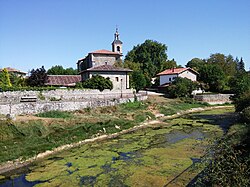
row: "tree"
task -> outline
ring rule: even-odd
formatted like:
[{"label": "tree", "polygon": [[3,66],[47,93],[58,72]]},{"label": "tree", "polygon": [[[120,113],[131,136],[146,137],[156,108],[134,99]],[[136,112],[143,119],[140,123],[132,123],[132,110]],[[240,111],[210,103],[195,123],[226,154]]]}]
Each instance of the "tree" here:
[{"label": "tree", "polygon": [[47,74],[50,75],[75,75],[77,74],[77,70],[76,70],[72,68],[68,68],[64,69],[63,66],[59,65],[55,65],[57,66],[52,66],[49,70],[48,68]]},{"label": "tree", "polygon": [[101,91],[105,90],[103,89],[108,89],[112,90],[113,88],[113,84],[109,77],[105,78],[99,75],[94,75],[96,76],[93,76],[89,79],[88,79],[82,83],[82,87],[84,88],[97,89]]},{"label": "tree", "polygon": [[190,97],[192,92],[198,88],[198,84],[194,82],[187,78],[185,78],[177,77],[167,89],[168,92],[171,97]]},{"label": "tree", "polygon": [[12,85],[10,81],[10,76],[8,71],[5,67],[0,73],[0,86],[3,87],[12,87]]},{"label": "tree", "polygon": [[152,76],[153,77],[162,70],[163,63],[166,62],[167,58],[166,49],[167,51],[167,46],[156,41],[148,40],[147,39],[144,43],[133,47],[133,49],[127,53],[126,58],[125,56],[125,61],[129,61],[140,64],[140,68],[142,72],[146,78],[147,82],[147,85],[150,85],[151,81]]},{"label": "tree", "polygon": [[237,65],[237,70],[239,71],[243,71],[244,73],[245,69],[245,64],[242,58],[241,56],[241,58]]},{"label": "tree", "polygon": [[45,68],[44,70],[44,66],[42,66],[42,67],[35,70],[36,69],[32,69],[30,73],[30,75],[27,81],[28,85],[31,86],[44,86],[44,85],[47,80],[47,74]]},{"label": "tree", "polygon": [[224,56],[226,55],[219,53],[215,53],[217,54],[212,54],[211,53],[210,58],[207,59],[207,63],[213,64],[219,66],[223,71],[225,75],[225,76],[230,77],[235,75],[236,71],[237,63],[236,65],[236,60],[234,60],[232,55]]},{"label": "tree", "polygon": [[205,63],[205,60],[203,60],[199,58],[194,58],[190,60],[186,65],[186,67],[189,67],[199,72],[203,65],[204,67]]},{"label": "tree", "polygon": [[132,87],[136,89],[136,93],[137,92],[146,86],[146,80],[144,74],[140,71],[133,71],[131,77],[131,81]]},{"label": "tree", "polygon": [[226,82],[225,75],[221,67],[217,65],[213,64],[207,64],[201,67],[199,74],[199,81],[201,81],[209,85],[209,90],[215,92],[220,92],[224,89]]},{"label": "tree", "polygon": [[168,60],[164,62],[163,62],[162,66],[162,70],[160,71],[164,71],[164,70],[178,67],[176,62],[173,58],[172,60]]},{"label": "tree", "polygon": [[19,76],[13,73],[10,73],[10,80],[13,87],[19,87],[26,86],[26,79],[21,76]]}]

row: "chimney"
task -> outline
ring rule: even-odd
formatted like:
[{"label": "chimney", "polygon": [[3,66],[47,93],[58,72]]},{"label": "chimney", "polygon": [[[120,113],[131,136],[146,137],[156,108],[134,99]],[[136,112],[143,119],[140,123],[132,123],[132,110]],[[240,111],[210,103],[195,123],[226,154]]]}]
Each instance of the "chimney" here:
[{"label": "chimney", "polygon": [[174,72],[174,66],[172,69],[172,72]]}]

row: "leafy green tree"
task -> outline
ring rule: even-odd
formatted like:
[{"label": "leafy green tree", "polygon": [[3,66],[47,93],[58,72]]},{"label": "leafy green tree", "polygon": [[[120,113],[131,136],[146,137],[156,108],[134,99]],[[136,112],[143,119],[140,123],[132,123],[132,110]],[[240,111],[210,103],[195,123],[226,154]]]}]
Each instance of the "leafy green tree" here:
[{"label": "leafy green tree", "polygon": [[163,62],[162,66],[162,70],[160,71],[164,71],[164,70],[178,67],[177,64],[177,63],[173,58],[172,60],[168,60],[164,62]]},{"label": "leafy green tree", "polygon": [[52,66],[49,70],[48,68],[47,74],[50,75],[75,75],[77,74],[77,70],[76,70],[72,68],[68,68],[64,69],[63,66],[59,65],[55,65],[57,66]]},{"label": "leafy green tree", "polygon": [[199,58],[194,58],[190,60],[186,65],[186,67],[189,67],[199,72],[203,65],[204,66],[206,64],[205,60],[203,60]]},{"label": "leafy green tree", "polygon": [[0,73],[0,86],[3,87],[12,87],[12,85],[10,81],[10,76],[8,71],[5,67]]},{"label": "leafy green tree", "polygon": [[241,58],[237,65],[237,70],[239,71],[243,71],[244,73],[245,69],[245,64],[242,57]]},{"label": "leafy green tree", "polygon": [[201,81],[209,85],[209,90],[215,92],[219,92],[223,91],[224,88],[226,83],[225,75],[221,67],[217,65],[211,64],[206,64],[200,69],[199,73],[200,73],[199,77],[199,81]]},{"label": "leafy green tree", "polygon": [[97,89],[101,91],[105,90],[103,89],[108,89],[112,90],[113,88],[113,84],[109,77],[105,78],[99,75],[94,75],[96,76],[93,76],[89,79],[88,79],[82,83],[82,87],[84,88]]},{"label": "leafy green tree", "polygon": [[187,78],[185,78],[177,77],[167,89],[168,92],[171,97],[190,97],[192,92],[198,88],[198,84],[194,82]]},{"label": "leafy green tree", "polygon": [[217,54],[212,54],[211,53],[210,58],[207,59],[207,63],[213,64],[219,66],[223,71],[225,76],[229,76],[230,77],[235,75],[236,71],[236,69],[237,65],[235,60],[234,60],[232,55],[224,56],[226,55],[219,53],[215,53]]},{"label": "leafy green tree", "polygon": [[133,71],[131,76],[131,80],[132,88],[135,88],[136,89],[136,93],[137,92],[142,89],[146,86],[146,80],[144,74],[140,71],[136,70],[138,71]]},{"label": "leafy green tree", "polygon": [[125,58],[125,61],[128,61],[140,64],[140,68],[146,78],[147,82],[147,85],[150,85],[151,81],[152,76],[153,77],[162,70],[162,67],[164,63],[167,59],[167,53],[166,55],[167,47],[167,46],[156,41],[148,40],[147,39],[144,43],[136,46],[134,46],[132,50],[128,52]]},{"label": "leafy green tree", "polygon": [[26,82],[25,78],[24,78],[21,76],[19,76],[13,73],[10,73],[10,80],[13,87],[21,87],[26,86]]},{"label": "leafy green tree", "polygon": [[234,95],[233,99],[235,104],[236,111],[240,111],[239,112],[246,108],[250,106],[250,76],[248,73],[239,71],[236,75],[236,76],[231,79],[230,81],[230,85],[231,89],[235,95]]},{"label": "leafy green tree", "polygon": [[30,75],[27,81],[28,85],[31,86],[44,86],[44,85],[47,80],[47,74],[45,68],[44,70],[44,66],[43,66],[40,68],[35,69],[37,70],[33,69],[31,70]]}]

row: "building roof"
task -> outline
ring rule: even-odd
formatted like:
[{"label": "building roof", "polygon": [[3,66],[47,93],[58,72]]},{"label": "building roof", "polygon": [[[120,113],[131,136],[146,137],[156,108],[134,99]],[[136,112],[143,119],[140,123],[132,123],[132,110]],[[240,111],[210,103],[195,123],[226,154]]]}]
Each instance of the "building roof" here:
[{"label": "building roof", "polygon": [[81,81],[81,76],[79,75],[49,75],[47,76],[47,80],[45,84],[45,85],[56,86],[75,86],[76,83]]},{"label": "building roof", "polygon": [[118,40],[114,40],[113,43],[116,44],[123,44],[123,42],[121,40],[117,39]]},{"label": "building roof", "polygon": [[100,49],[102,50],[98,50],[88,53],[91,54],[107,54],[114,55],[118,55],[122,56],[123,55],[117,52],[109,51],[110,50]]},{"label": "building roof", "polygon": [[191,68],[170,68],[172,69],[167,69],[157,74],[157,76],[164,75],[168,75],[179,74],[187,70],[191,71],[196,74],[200,74]]},{"label": "building roof", "polygon": [[8,72],[10,72],[22,74],[28,74],[25,72],[23,72],[17,69],[9,67],[5,67],[7,68],[0,69],[1,72],[3,69],[7,69]]},{"label": "building roof", "polygon": [[111,65],[103,65],[99,66],[96,66],[83,71],[83,72],[88,71],[92,71],[96,72],[100,71],[115,72],[132,72],[132,70],[127,68],[116,67]]}]

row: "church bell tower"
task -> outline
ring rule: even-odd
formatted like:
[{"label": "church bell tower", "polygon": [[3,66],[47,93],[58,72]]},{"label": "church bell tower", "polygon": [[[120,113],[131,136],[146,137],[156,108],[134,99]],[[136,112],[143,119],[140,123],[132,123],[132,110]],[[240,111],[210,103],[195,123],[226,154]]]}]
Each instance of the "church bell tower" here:
[{"label": "church bell tower", "polygon": [[122,54],[122,42],[119,38],[119,35],[118,28],[116,28],[116,31],[114,35],[114,41],[112,43],[112,51],[115,52]]}]

